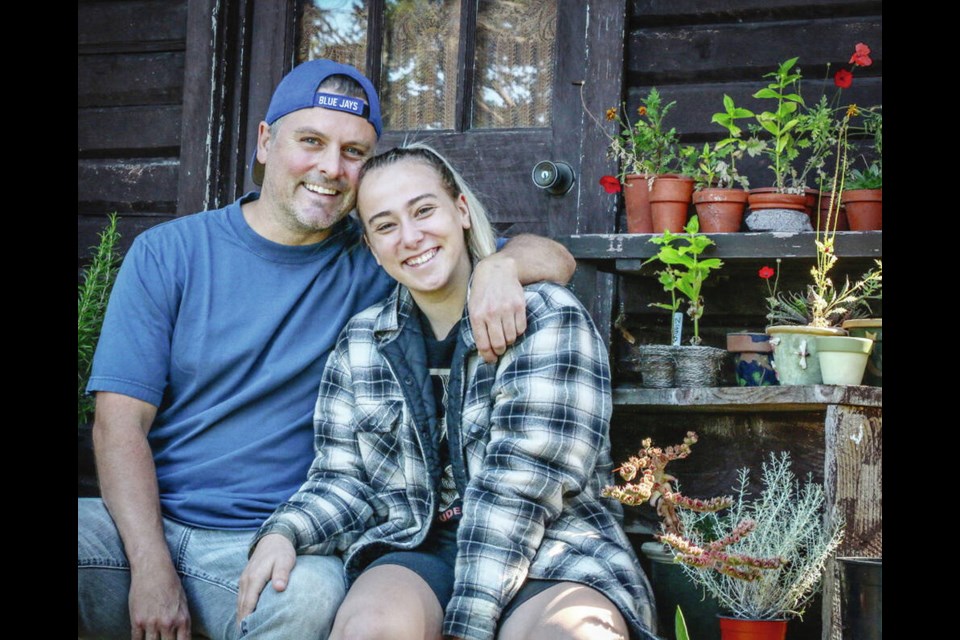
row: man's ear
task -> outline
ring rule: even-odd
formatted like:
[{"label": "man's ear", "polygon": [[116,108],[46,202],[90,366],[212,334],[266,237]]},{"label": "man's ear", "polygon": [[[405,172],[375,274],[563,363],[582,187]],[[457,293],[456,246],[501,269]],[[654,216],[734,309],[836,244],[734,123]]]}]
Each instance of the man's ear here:
[{"label": "man's ear", "polygon": [[266,164],[270,144],[272,141],[271,137],[270,126],[264,121],[260,121],[258,128],[257,153],[257,160],[262,164]]}]

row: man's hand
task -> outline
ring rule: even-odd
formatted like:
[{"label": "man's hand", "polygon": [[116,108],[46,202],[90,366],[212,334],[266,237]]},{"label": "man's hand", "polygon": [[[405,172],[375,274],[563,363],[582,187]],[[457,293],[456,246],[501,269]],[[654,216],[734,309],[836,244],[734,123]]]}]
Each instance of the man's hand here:
[{"label": "man's hand", "polygon": [[267,583],[271,583],[276,591],[281,592],[285,590],[292,570],[296,562],[296,552],[291,542],[284,536],[277,534],[268,534],[259,541],[242,574],[239,583],[237,618],[238,624],[247,616],[255,610],[261,593]]},{"label": "man's hand", "polygon": [[169,561],[154,567],[146,568],[131,572],[131,586],[128,600],[131,623],[131,636],[133,640],[191,640],[191,621],[184,591],[178,575]]},{"label": "man's hand", "polygon": [[496,253],[479,262],[474,269],[468,305],[470,321],[479,353],[486,362],[493,363],[526,329],[526,304],[515,261],[510,257]]}]

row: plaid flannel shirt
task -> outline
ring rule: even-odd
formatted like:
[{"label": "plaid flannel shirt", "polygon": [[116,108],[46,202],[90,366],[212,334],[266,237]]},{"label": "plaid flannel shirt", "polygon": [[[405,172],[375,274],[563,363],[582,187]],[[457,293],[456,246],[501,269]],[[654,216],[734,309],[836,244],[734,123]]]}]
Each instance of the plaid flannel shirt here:
[{"label": "plaid flannel shirt", "polygon": [[[608,430],[612,406],[608,354],[588,314],[570,292],[557,285],[542,283],[526,287],[527,330],[494,365],[479,359],[468,322],[461,323],[462,357],[454,359],[450,384],[451,403],[447,423],[456,458],[463,462],[463,515],[458,528],[458,552],[453,596],[445,612],[444,634],[474,640],[494,638],[500,613],[528,577],[581,583],[596,588],[619,607],[636,638],[653,638],[653,593],[617,520],[619,505],[598,498],[600,488],[612,480]],[[418,381],[396,374],[397,368],[386,354],[390,342],[412,340],[406,327],[414,305],[408,291],[401,286],[388,300],[354,317],[342,333],[324,371],[315,413],[316,457],[305,485],[262,526],[255,539],[272,532],[288,536],[299,553],[341,553],[351,580],[374,558],[389,550],[414,548],[422,542],[436,513],[435,492],[423,426],[416,424],[402,387],[416,388]]]}]

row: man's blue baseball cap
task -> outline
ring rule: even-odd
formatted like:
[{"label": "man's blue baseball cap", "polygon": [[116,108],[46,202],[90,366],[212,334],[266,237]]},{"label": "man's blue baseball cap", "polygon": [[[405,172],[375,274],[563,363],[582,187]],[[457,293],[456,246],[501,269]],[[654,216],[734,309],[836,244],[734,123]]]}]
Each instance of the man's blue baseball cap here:
[{"label": "man's blue baseball cap", "polygon": [[[271,125],[282,117],[297,110],[318,107],[351,113],[367,120],[374,128],[379,139],[382,132],[382,124],[379,101],[376,91],[371,82],[353,66],[342,64],[326,59],[318,59],[305,62],[292,69],[280,82],[273,95],[264,121]],[[328,78],[335,75],[341,75],[353,78],[363,89],[367,98],[366,102],[352,97],[318,91],[319,86]],[[255,148],[251,164],[251,175],[254,182],[258,185],[262,184],[264,167],[256,158]]]}]

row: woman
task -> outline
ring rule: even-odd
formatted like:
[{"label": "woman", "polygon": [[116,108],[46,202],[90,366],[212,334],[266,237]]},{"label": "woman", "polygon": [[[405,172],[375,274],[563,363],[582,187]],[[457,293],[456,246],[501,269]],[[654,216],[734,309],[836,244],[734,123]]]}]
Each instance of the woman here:
[{"label": "woman", "polygon": [[610,480],[608,426],[611,404],[608,356],[590,318],[572,294],[558,285],[543,283],[526,287],[528,329],[494,365],[479,359],[465,312],[473,263],[495,250],[494,236],[484,210],[445,160],[424,145],[391,150],[370,160],[361,173],[357,206],[367,243],[380,265],[401,284],[390,298],[353,318],[341,335],[325,369],[315,413],[317,455],[307,482],[258,531],[253,559],[282,547],[286,553],[341,553],[352,585],[334,623],[331,638],[551,638],[653,638],[651,590],[612,511],[619,508],[598,498],[599,488]]}]

